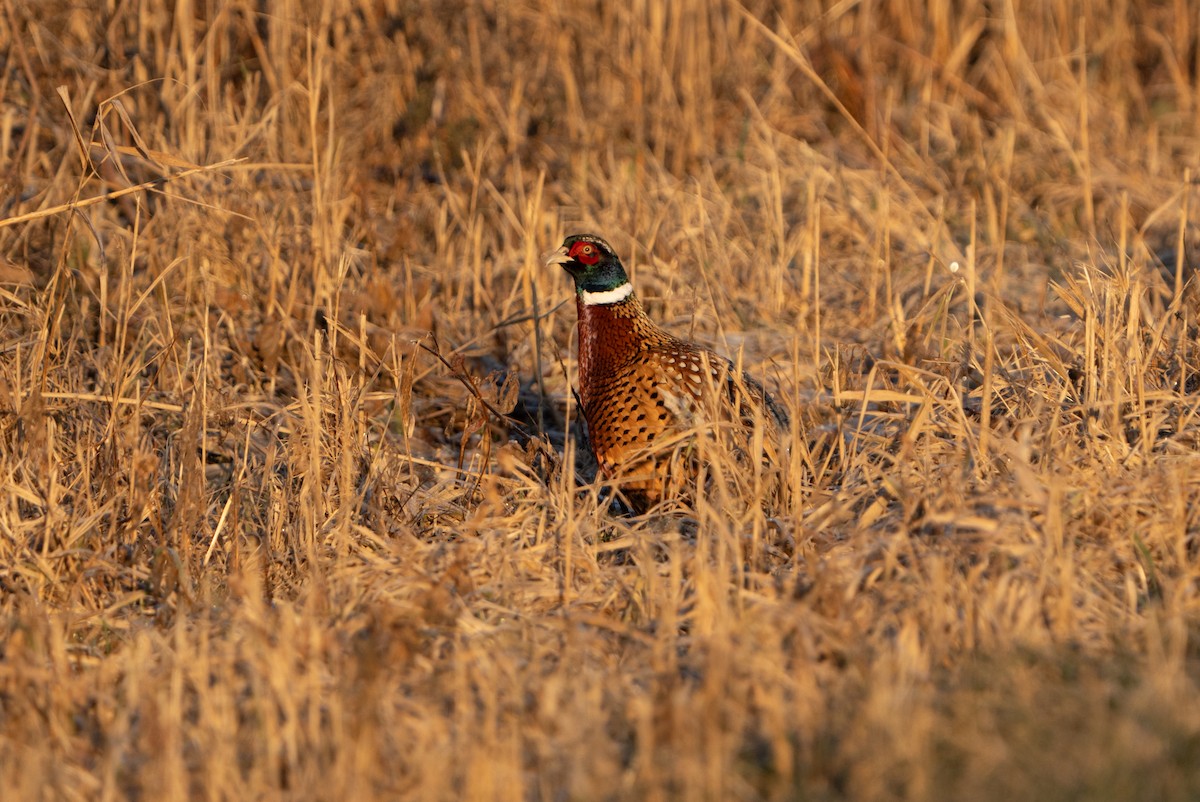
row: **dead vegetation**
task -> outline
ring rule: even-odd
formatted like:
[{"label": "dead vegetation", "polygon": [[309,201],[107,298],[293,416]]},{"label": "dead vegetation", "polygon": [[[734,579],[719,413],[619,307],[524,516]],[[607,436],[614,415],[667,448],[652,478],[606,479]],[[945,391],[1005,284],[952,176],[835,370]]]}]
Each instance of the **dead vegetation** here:
[{"label": "dead vegetation", "polygon": [[[1194,285],[1200,109],[1200,17],[1193,3],[910,3],[568,2],[84,2],[7,0],[0,7],[0,781],[6,799],[1190,799],[1200,794],[1200,358]],[[664,325],[739,358],[775,388],[798,424],[788,471],[799,490],[789,508],[770,518],[754,500],[698,497],[691,514],[629,518],[611,512],[575,442],[571,288],[539,255],[579,229],[602,232],[623,254],[649,312]]]}]

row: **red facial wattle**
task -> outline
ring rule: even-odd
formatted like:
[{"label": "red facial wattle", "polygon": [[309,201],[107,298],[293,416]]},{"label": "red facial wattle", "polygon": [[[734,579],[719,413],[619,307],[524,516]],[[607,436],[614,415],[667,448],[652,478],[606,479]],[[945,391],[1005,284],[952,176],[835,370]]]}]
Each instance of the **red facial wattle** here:
[{"label": "red facial wattle", "polygon": [[568,254],[572,259],[586,265],[590,266],[596,264],[600,257],[600,253],[599,249],[595,244],[587,242],[576,242],[571,248]]}]

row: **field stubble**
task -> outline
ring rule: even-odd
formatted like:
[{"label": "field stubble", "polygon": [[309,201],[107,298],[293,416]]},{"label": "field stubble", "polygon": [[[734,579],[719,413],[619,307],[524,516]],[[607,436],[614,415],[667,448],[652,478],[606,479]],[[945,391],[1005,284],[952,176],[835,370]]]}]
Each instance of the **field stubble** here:
[{"label": "field stubble", "polygon": [[[898,2],[775,5],[697,0],[668,4],[341,2],[86,3],[10,1],[0,6],[0,482],[0,784],[7,799],[795,799],[1186,799],[1200,794],[1200,407],[1194,263],[1200,16],[1193,4]],[[539,256],[579,229],[603,233],[623,255],[649,312],[666,327],[739,357],[792,412],[791,499],[768,515],[752,498],[701,495],[687,515],[619,516],[607,507],[573,436],[573,312],[568,281]]]}]

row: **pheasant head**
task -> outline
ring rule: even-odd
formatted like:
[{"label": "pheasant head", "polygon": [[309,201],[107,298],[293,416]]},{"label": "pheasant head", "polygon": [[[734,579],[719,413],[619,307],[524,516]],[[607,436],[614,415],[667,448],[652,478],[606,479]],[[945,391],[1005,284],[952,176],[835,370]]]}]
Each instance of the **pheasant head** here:
[{"label": "pheasant head", "polygon": [[567,237],[562,246],[550,256],[547,263],[561,265],[574,280],[576,291],[582,303],[588,305],[603,305],[624,300],[632,294],[633,289],[621,261],[609,244],[601,238],[593,235],[578,234]]}]

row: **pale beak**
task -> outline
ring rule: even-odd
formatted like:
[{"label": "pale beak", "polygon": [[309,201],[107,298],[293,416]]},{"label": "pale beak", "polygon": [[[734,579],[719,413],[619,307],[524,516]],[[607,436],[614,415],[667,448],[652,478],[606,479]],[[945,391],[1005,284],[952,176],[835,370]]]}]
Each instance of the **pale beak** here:
[{"label": "pale beak", "polygon": [[556,265],[561,265],[572,261],[571,257],[568,255],[568,251],[565,245],[545,256],[545,263],[547,266]]}]

